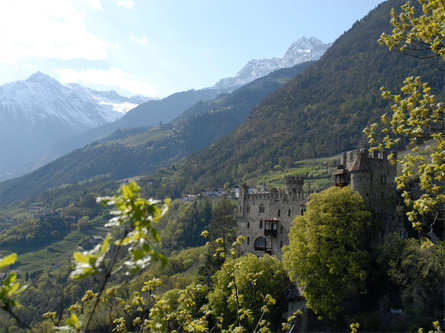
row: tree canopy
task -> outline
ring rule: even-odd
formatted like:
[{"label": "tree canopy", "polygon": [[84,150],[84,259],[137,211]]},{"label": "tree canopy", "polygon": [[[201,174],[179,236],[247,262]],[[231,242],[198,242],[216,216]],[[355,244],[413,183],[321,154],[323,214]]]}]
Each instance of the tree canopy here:
[{"label": "tree canopy", "polygon": [[366,248],[370,227],[370,213],[366,211],[363,200],[359,194],[348,187],[342,188],[333,187],[320,193],[312,195],[307,206],[307,210],[304,216],[299,216],[294,220],[289,237],[289,246],[284,248],[283,262],[292,280],[296,280],[306,299],[308,307],[318,314],[326,315],[332,319],[337,318],[344,312],[347,299],[352,300],[361,293],[366,291],[367,268],[370,259]]},{"label": "tree canopy", "polygon": [[[249,331],[253,330],[263,311],[262,306],[268,302],[266,298],[268,297],[276,301],[267,312],[264,318],[275,326],[280,323],[280,306],[286,291],[289,286],[289,281],[282,265],[277,258],[267,255],[259,258],[252,254],[240,258],[227,260],[219,271],[214,275],[215,285],[213,291],[208,295],[209,303],[216,314],[224,314],[224,320],[227,324],[236,322],[236,317],[240,318],[242,326]],[[238,317],[240,313],[245,313],[245,316]]]}]

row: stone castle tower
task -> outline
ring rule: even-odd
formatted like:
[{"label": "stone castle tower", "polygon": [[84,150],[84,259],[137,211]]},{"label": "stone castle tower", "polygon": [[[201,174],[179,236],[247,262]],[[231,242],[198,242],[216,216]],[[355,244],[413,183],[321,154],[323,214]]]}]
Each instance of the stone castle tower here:
[{"label": "stone castle tower", "polygon": [[390,163],[385,152],[381,153],[376,151],[369,155],[367,150],[362,149],[343,153],[337,170],[334,176],[335,186],[345,186],[350,185],[352,189],[360,193],[368,209],[372,210],[378,219],[384,223],[384,228],[385,233],[397,231],[398,232],[404,232],[402,215],[396,211],[400,200],[396,190],[395,178],[397,174],[397,166]]},{"label": "stone castle tower", "polygon": [[[299,215],[303,215],[309,195],[315,191],[303,192],[304,177],[289,176],[285,178],[286,183],[284,192],[273,187],[270,191],[256,194],[249,194],[249,190],[246,184],[241,185],[240,189],[238,213],[238,233],[246,237],[243,250],[258,255],[267,253],[281,257],[282,253],[281,247],[289,244],[288,235],[290,231],[292,221]],[[396,166],[391,164],[384,153],[376,153],[369,155],[367,151],[362,149],[343,153],[337,170],[334,176],[335,187],[350,186],[362,196],[368,209],[372,210],[378,219],[384,223],[384,233],[397,231],[405,234],[401,215],[396,208],[398,202],[395,183],[396,171]]]}]

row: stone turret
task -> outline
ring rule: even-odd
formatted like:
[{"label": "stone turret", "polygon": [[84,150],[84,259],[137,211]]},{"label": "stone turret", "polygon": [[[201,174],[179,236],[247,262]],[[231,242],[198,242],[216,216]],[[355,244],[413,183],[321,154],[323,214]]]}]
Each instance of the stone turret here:
[{"label": "stone turret", "polygon": [[352,188],[356,191],[360,193],[362,197],[366,200],[366,193],[369,192],[370,187],[372,178],[371,177],[372,173],[369,159],[367,151],[359,150],[355,156],[352,166],[349,171],[350,173],[350,183]]},{"label": "stone turret", "polygon": [[239,198],[239,202],[238,217],[240,218],[244,217],[244,216],[246,212],[246,205],[245,205],[247,194],[248,196],[248,187],[246,183],[242,183],[240,187]]},{"label": "stone turret", "polygon": [[403,229],[400,216],[396,212],[396,188],[395,184],[396,170],[396,165],[392,165],[387,158],[387,153],[374,151],[371,155],[367,150],[361,149],[343,153],[340,162],[339,168],[335,174],[335,185],[342,187],[348,185],[354,190],[360,193],[368,209],[372,209],[384,223],[386,232],[398,231]]},{"label": "stone turret", "polygon": [[285,179],[286,184],[285,187],[285,192],[289,197],[290,199],[294,200],[303,196],[303,192],[304,178],[299,176],[286,176]]}]

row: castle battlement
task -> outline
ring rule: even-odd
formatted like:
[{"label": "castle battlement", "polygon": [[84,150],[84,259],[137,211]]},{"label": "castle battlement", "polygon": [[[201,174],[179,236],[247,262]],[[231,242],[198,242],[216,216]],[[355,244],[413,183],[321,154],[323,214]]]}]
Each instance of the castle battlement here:
[{"label": "castle battlement", "polygon": [[[374,163],[380,163],[383,165],[390,165],[391,163],[387,160],[388,154],[387,152],[381,152],[375,151],[371,154],[365,149],[358,149],[352,151],[344,152],[341,157],[340,161],[340,165],[344,166],[348,170],[352,169],[355,162],[360,158],[365,158],[369,161],[371,161]],[[397,157],[397,152],[392,153]]]},{"label": "castle battlement", "polygon": [[307,199],[313,193],[317,193],[323,190],[324,190],[324,188],[322,189],[297,192],[296,193],[296,194],[292,196],[284,192],[280,191],[274,192],[276,193],[271,192],[267,192],[251,194],[246,194],[245,196],[245,200],[266,200],[264,201],[271,200],[292,200]]}]

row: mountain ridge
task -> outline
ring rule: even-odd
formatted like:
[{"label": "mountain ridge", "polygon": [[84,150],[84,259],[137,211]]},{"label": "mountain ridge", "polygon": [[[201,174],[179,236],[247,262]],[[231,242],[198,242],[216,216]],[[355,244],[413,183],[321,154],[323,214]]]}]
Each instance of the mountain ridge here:
[{"label": "mountain ridge", "polygon": [[193,105],[187,116],[149,130],[141,128],[131,128],[114,132],[111,136],[92,143],[60,158],[27,175],[1,183],[0,190],[0,204],[7,204],[12,201],[22,199],[28,195],[38,194],[50,188],[60,186],[67,183],[75,183],[90,178],[104,176],[113,179],[121,179],[143,174],[151,174],[161,167],[177,161],[191,153],[203,149],[236,128],[248,115],[251,109],[265,96],[281,86],[285,82],[305,69],[311,63],[303,63],[287,69],[283,69],[256,80],[236,90],[230,94],[219,95],[216,100],[202,101]]},{"label": "mountain ridge", "polygon": [[291,44],[282,58],[256,59],[251,60],[233,77],[224,78],[218,81],[212,88],[225,89],[232,91],[237,88],[252,81],[257,78],[261,77],[279,69],[292,67],[300,63],[318,60],[333,43],[326,44],[314,37],[302,37]]}]

